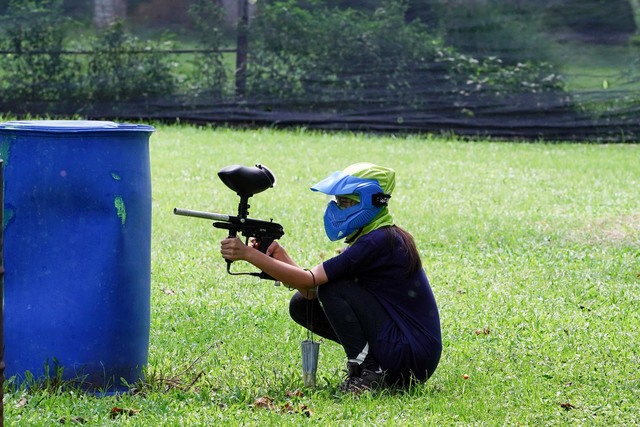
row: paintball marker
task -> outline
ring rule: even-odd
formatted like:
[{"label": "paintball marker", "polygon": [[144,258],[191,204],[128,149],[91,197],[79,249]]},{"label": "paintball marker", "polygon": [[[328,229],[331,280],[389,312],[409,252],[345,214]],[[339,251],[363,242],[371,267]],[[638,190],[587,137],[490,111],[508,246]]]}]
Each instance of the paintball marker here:
[{"label": "paintball marker", "polygon": [[[214,227],[228,230],[228,237],[234,237],[240,232],[245,238],[245,244],[248,244],[249,238],[255,238],[255,247],[265,254],[270,244],[284,235],[283,227],[272,220],[266,221],[248,218],[250,205],[248,203],[249,198],[275,185],[275,177],[266,166],[258,164],[254,167],[248,167],[236,165],[225,167],[218,172],[218,176],[227,187],[236,192],[240,199],[237,216],[175,208],[173,214],[212,220]],[[265,279],[276,280],[263,271],[257,272],[231,272],[231,261],[227,259],[227,273],[234,275],[249,275]]]}]

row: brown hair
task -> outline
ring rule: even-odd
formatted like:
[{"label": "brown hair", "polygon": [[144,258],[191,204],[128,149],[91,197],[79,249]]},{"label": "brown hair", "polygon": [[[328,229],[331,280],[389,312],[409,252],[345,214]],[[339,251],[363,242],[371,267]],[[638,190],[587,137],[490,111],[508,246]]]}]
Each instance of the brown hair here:
[{"label": "brown hair", "polygon": [[417,271],[422,268],[422,262],[414,240],[411,234],[407,231],[395,225],[385,228],[389,234],[390,243],[394,240],[395,236],[399,236],[403,242],[408,260],[409,268],[408,266],[407,277],[413,274]]}]

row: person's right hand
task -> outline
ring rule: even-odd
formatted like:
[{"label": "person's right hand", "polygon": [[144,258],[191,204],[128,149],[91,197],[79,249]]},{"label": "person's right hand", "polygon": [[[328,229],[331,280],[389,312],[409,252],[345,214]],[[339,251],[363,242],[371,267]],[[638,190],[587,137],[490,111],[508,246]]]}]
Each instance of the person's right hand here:
[{"label": "person's right hand", "polygon": [[246,259],[246,251],[251,248],[243,243],[238,237],[228,237],[221,241],[221,248],[220,252],[224,259],[231,261],[243,260]]}]

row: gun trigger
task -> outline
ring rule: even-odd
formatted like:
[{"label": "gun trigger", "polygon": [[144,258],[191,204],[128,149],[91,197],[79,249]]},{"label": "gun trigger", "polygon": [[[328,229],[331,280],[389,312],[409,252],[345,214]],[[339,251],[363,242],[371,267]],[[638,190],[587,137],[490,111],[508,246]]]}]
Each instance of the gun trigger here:
[{"label": "gun trigger", "polygon": [[275,280],[274,282],[274,286],[280,286],[281,284],[282,283],[278,280]]}]

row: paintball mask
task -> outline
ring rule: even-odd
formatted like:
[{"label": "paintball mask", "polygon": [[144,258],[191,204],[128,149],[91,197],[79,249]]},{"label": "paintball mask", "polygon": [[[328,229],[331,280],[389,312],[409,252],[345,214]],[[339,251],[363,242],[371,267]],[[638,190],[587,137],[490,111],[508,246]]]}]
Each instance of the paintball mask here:
[{"label": "paintball mask", "polygon": [[369,164],[357,164],[343,171],[335,172],[312,187],[311,190],[334,196],[355,196],[360,202],[348,208],[340,208],[334,200],[329,203],[324,214],[324,226],[328,238],[333,241],[345,238],[371,222],[387,204],[391,195],[384,192],[378,180],[355,176],[355,174],[366,175],[362,173],[348,174],[349,170],[358,165],[365,165],[376,166]]}]

